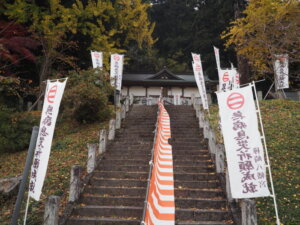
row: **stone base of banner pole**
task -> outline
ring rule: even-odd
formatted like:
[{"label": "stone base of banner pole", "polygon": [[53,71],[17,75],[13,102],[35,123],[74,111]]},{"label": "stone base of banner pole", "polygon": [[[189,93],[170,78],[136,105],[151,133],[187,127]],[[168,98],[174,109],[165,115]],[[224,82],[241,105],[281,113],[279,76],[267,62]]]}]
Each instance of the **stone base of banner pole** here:
[{"label": "stone base of banner pole", "polygon": [[262,91],[257,91],[257,97],[259,101],[263,100],[263,95]]},{"label": "stone base of banner pole", "polygon": [[212,98],[210,93],[207,93],[207,97],[208,105],[211,105],[212,103]]},{"label": "stone base of banner pole", "polygon": [[126,115],[126,108],[124,104],[121,106],[121,119],[125,119]]},{"label": "stone base of banner pole", "polygon": [[80,177],[81,177],[82,167],[78,165],[73,165],[71,169],[70,187],[69,200],[70,202],[74,202],[78,200],[80,193],[81,186],[81,182]]},{"label": "stone base of banner pole", "polygon": [[117,121],[113,120],[110,120],[109,123],[109,129],[108,140],[114,140],[115,136],[115,122]]},{"label": "stone base of banner pole", "polygon": [[133,105],[134,100],[134,96],[131,94],[129,97],[129,104],[132,105]]},{"label": "stone base of banner pole", "polygon": [[97,150],[96,152],[97,148],[97,145],[95,144],[87,144],[88,150],[88,154],[87,169],[87,173],[89,173],[93,172],[96,166],[96,160],[97,154],[96,156]]},{"label": "stone base of banner pole", "polygon": [[44,219],[43,225],[58,225],[59,213],[60,197],[52,195],[47,198],[45,206]]},{"label": "stone base of banner pole", "polygon": [[257,219],[256,208],[256,204],[254,200],[248,199],[242,199],[241,201],[240,199],[241,215],[241,224],[244,225],[257,225]]},{"label": "stone base of banner pole", "polygon": [[118,108],[116,112],[115,128],[116,129],[120,129],[121,127],[121,112],[119,110]]},{"label": "stone base of banner pole", "polygon": [[200,110],[198,106],[196,109],[196,117],[199,118]]},{"label": "stone base of banner pole", "polygon": [[106,150],[107,138],[107,133],[106,129],[102,129],[100,130],[99,141],[99,154],[103,154]]},{"label": "stone base of banner pole", "polygon": [[127,96],[125,102],[126,112],[130,111],[129,110],[130,106],[130,100]]},{"label": "stone base of banner pole", "polygon": [[215,160],[216,170],[217,173],[224,173],[225,167],[225,149],[224,145],[220,144],[217,144],[216,147],[216,151],[215,158],[216,156]]}]

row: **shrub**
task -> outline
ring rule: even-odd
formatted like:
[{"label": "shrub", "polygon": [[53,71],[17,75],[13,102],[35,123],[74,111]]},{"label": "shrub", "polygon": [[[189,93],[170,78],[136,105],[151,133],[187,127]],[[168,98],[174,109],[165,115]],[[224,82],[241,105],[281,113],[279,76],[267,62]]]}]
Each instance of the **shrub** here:
[{"label": "shrub", "polygon": [[65,113],[81,123],[91,123],[97,121],[102,121],[110,117],[111,113],[108,100],[110,95],[113,93],[113,89],[110,85],[109,81],[108,76],[104,71],[86,70],[78,73],[74,72],[69,75],[69,80],[67,86],[65,90],[65,95],[63,99],[62,108]]},{"label": "shrub", "polygon": [[33,112],[16,112],[12,109],[4,107],[2,107],[0,111],[0,152],[9,151],[20,151],[24,150],[28,147],[30,140],[33,125],[38,125],[39,119]]}]

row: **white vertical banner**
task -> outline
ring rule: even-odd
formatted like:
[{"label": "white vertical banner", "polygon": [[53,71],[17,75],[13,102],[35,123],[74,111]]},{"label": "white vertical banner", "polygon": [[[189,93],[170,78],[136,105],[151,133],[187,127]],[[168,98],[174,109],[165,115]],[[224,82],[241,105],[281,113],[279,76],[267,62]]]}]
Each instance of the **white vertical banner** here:
[{"label": "white vertical banner", "polygon": [[60,103],[63,95],[67,79],[62,82],[58,81],[53,82],[48,80],[46,88],[43,108],[41,118],[39,130],[35,152],[31,169],[29,188],[29,196],[39,201],[47,169],[50,154],[52,141],[56,122],[57,117],[59,110]]},{"label": "white vertical banner", "polygon": [[219,72],[219,91],[221,91],[225,92],[229,90],[231,90],[232,82],[232,78],[233,74],[231,70],[229,69],[224,69],[226,70],[220,69]]},{"label": "white vertical banner", "polygon": [[202,66],[201,59],[200,55],[199,55],[192,53],[193,60],[195,59],[198,61],[193,61],[193,69],[195,78],[199,91],[203,106],[204,109],[209,109],[206,90],[205,84],[205,80]]},{"label": "white vertical banner", "polygon": [[121,91],[122,85],[123,70],[124,62],[124,55],[120,55],[121,59],[120,63],[120,67],[116,81],[116,88],[117,90]]},{"label": "white vertical banner", "polygon": [[219,49],[214,46],[214,52],[217,66],[219,81],[219,90],[217,91],[226,91],[230,89],[230,83],[231,85],[230,79],[230,75],[229,70],[222,70],[221,67],[220,60],[220,56]]},{"label": "white vertical banner", "polygon": [[195,53],[190,53],[192,54],[193,62],[200,63],[201,62],[200,55]]},{"label": "white vertical banner", "polygon": [[252,198],[257,197],[270,196],[266,176],[266,167],[261,137],[258,126],[258,122],[255,103],[251,86],[250,85],[246,87],[225,92],[217,92],[222,131],[224,139],[224,143],[226,152],[229,175],[231,192],[233,198]]},{"label": "white vertical banner", "polygon": [[124,55],[116,54],[112,54],[111,57],[111,63],[110,76],[111,86],[115,87],[117,90],[121,90],[122,77],[123,71],[123,65]]},{"label": "white vertical banner", "polygon": [[230,74],[231,79],[231,83],[232,89],[235,89],[240,88],[240,76],[237,70],[235,69],[237,68],[232,67],[231,71],[230,69],[231,76]]},{"label": "white vertical banner", "polygon": [[219,72],[220,68],[221,70],[220,59],[219,49],[214,46],[214,52],[216,60],[217,68]]},{"label": "white vertical banner", "polygon": [[286,54],[282,54],[284,55],[275,55],[274,67],[275,77],[275,82],[276,90],[289,88],[289,76],[288,59],[288,55]]},{"label": "white vertical banner", "polygon": [[95,51],[91,51],[91,55],[93,67],[94,69],[97,68],[102,68],[103,66],[103,53],[101,52]]}]

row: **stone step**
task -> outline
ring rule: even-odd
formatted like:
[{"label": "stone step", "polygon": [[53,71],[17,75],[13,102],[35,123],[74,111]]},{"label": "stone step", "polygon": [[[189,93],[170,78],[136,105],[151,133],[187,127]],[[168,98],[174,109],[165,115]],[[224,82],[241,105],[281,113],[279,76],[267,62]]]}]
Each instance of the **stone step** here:
[{"label": "stone step", "polygon": [[149,151],[151,150],[153,145],[149,146],[151,145],[142,146],[144,145],[136,146],[123,145],[120,145],[116,146],[111,146],[108,150],[107,152],[113,152],[118,151],[120,152],[129,150],[127,151],[140,151],[138,150],[145,151]]},{"label": "stone step", "polygon": [[145,180],[127,179],[106,179],[92,178],[91,182],[90,182],[92,186],[97,187],[97,186],[108,187],[145,187],[147,186],[147,182],[146,178]]},{"label": "stone step", "polygon": [[143,207],[139,207],[121,206],[104,206],[90,205],[88,206],[80,206],[75,208],[74,210],[74,214],[78,216],[93,217],[99,217],[122,218],[126,218],[131,217],[129,218],[140,220],[142,216],[143,212]]},{"label": "stone step", "polygon": [[131,217],[127,218],[118,218],[92,217],[72,217],[68,220],[67,225],[140,225],[140,220],[136,219],[132,219]]},{"label": "stone step", "polygon": [[109,196],[107,197],[95,196],[83,195],[80,200],[81,203],[83,204],[103,206],[115,206],[113,205],[122,206],[127,206],[144,207],[144,205],[145,197],[113,197]]},{"label": "stone step", "polygon": [[107,159],[109,158],[110,160],[117,159],[121,160],[125,159],[123,160],[129,159],[134,160],[138,160],[138,161],[147,159],[150,160],[151,156],[150,154],[146,155],[142,154],[131,154],[133,155],[125,154],[112,154],[108,155],[108,154],[104,156],[105,160],[107,157]]},{"label": "stone step", "polygon": [[118,165],[143,165],[141,166],[147,165],[149,164],[149,160],[147,159],[139,160],[139,161],[131,159],[122,160],[120,159],[104,159],[106,160],[102,160],[104,161],[100,163],[103,165],[109,164]]},{"label": "stone step", "polygon": [[180,155],[174,154],[173,156],[173,160],[189,160],[193,161],[197,160],[201,161],[199,160],[209,160],[212,158],[208,155],[190,155],[188,154],[184,155]]},{"label": "stone step", "polygon": [[178,149],[183,150],[198,150],[204,147],[206,147],[202,144],[198,144],[200,145],[190,146],[185,146],[183,145],[177,146],[178,145],[172,146],[173,151],[177,151]]},{"label": "stone step", "polygon": [[176,166],[201,166],[199,165],[203,166],[207,166],[212,164],[212,161],[210,160],[189,160],[179,159],[181,160],[177,159],[179,160],[173,160],[173,165]]},{"label": "stone step", "polygon": [[187,167],[183,166],[180,167],[176,166],[175,166],[174,168],[174,172],[177,173],[200,173],[211,172],[215,172],[215,170],[214,166],[208,167],[198,167],[188,166],[190,167],[186,166]]},{"label": "stone step", "polygon": [[111,196],[109,197],[116,196],[127,196],[144,197],[145,199],[146,191],[146,187],[129,187],[131,188],[123,187],[108,187],[94,186],[90,186],[85,188],[85,194],[88,194],[98,196],[106,197]]},{"label": "stone step", "polygon": [[216,199],[214,200],[224,199],[225,197],[224,193],[219,189],[213,189],[209,188],[205,189],[189,189],[185,188],[185,189],[176,188],[175,191],[175,199],[178,198],[183,198],[208,199]]},{"label": "stone step", "polygon": [[205,221],[222,221],[229,220],[231,219],[230,214],[228,210],[208,210],[190,209],[176,209],[175,216],[176,214],[176,220],[180,218],[180,220],[186,220]]},{"label": "stone step", "polygon": [[152,147],[151,148],[137,149],[111,149],[106,152],[107,155],[117,154],[121,155],[119,154],[124,154],[128,155],[128,154],[132,155],[134,154],[147,155],[151,155]]},{"label": "stone step", "polygon": [[[131,143],[133,147],[136,146],[145,145],[145,146],[149,145],[153,142],[154,138],[154,136],[144,137],[140,137],[137,135],[136,135],[139,140],[138,142],[134,139],[126,141],[122,140],[120,142],[116,141],[113,142],[112,145],[113,146],[121,146],[125,144],[126,145],[131,145]],[[117,136],[115,140],[119,140],[118,139],[118,138]]]},{"label": "stone step", "polygon": [[149,165],[121,165],[107,164],[105,165],[99,165],[97,169],[97,171],[119,171],[136,172],[149,172]]},{"label": "stone step", "polygon": [[178,137],[174,138],[172,137],[171,139],[172,143],[176,143],[187,142],[197,142],[201,141],[201,138],[195,137],[186,137],[188,138]]},{"label": "stone step", "polygon": [[174,172],[174,179],[179,181],[203,181],[214,180],[218,179],[218,178],[215,172],[209,173],[182,173]]},{"label": "stone step", "polygon": [[174,183],[175,187],[176,188],[180,189],[189,188],[193,189],[200,188],[198,189],[205,188],[212,188],[214,189],[220,187],[220,184],[218,180],[202,181],[176,181],[176,179]]},{"label": "stone step", "polygon": [[227,209],[227,201],[225,200],[218,200],[208,199],[210,200],[204,199],[185,198],[176,198],[175,200],[175,204],[176,208],[195,209],[195,208],[200,209]]},{"label": "stone step", "polygon": [[201,145],[199,149],[195,150],[186,149],[182,148],[176,148],[176,146],[172,148],[173,150],[173,154],[179,154],[177,155],[183,154],[181,155],[190,154],[209,154],[209,153],[208,149],[206,149]]},{"label": "stone step", "polygon": [[148,172],[136,172],[118,171],[100,171],[96,170],[94,173],[94,177],[97,178],[113,178],[130,179],[147,179],[148,175]]},{"label": "stone step", "polygon": [[233,224],[233,221],[229,220],[221,221],[193,221],[187,220],[189,221],[177,221],[176,220],[175,225],[224,225]]}]

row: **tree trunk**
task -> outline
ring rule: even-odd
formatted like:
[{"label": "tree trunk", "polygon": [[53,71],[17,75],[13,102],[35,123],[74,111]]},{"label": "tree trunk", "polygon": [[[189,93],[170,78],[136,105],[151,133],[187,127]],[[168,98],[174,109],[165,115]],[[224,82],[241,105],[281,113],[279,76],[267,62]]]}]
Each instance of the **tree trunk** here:
[{"label": "tree trunk", "polygon": [[250,68],[248,62],[248,61],[245,56],[241,55],[237,55],[238,69],[238,70],[240,74],[240,82],[241,84],[245,84],[250,82]]},{"label": "tree trunk", "polygon": [[39,75],[39,82],[40,86],[42,86],[42,82],[47,79],[50,66],[51,66],[51,62],[50,58],[46,53],[44,56],[44,59],[42,63],[41,68]]},{"label": "tree trunk", "polygon": [[[240,74],[240,83],[242,84],[249,83],[250,81],[250,67],[247,59],[245,56],[237,54],[237,58],[238,70]],[[248,1],[246,0],[236,0],[234,4],[234,7],[235,19],[240,18],[243,10],[245,7]]]}]

